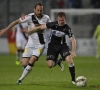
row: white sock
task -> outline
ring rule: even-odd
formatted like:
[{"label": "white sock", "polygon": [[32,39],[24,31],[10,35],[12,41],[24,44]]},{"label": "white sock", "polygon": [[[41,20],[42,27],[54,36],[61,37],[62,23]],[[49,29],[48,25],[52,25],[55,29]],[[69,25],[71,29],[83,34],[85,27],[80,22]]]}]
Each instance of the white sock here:
[{"label": "white sock", "polygon": [[32,66],[27,65],[27,66],[24,70],[21,77],[20,76],[19,80],[23,80],[28,74],[32,69]]},{"label": "white sock", "polygon": [[74,65],[74,63],[70,64],[68,64],[69,67],[73,67]]}]

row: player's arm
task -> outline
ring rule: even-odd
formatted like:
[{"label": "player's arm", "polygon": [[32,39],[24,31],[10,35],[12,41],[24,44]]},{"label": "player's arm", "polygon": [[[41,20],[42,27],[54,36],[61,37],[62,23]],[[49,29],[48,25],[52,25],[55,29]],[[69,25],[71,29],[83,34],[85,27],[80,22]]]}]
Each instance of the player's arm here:
[{"label": "player's arm", "polygon": [[72,49],[71,53],[72,57],[76,56],[75,52],[76,50],[76,41],[75,37],[71,37],[70,39],[72,43]]},{"label": "player's arm", "polygon": [[73,32],[70,27],[69,29],[68,32],[69,30],[68,35],[72,44],[72,49],[71,54],[72,58],[76,56],[75,52],[76,50],[76,40],[74,36]]},{"label": "player's arm", "polygon": [[25,15],[27,16],[22,17],[15,21],[14,21],[5,28],[6,29],[0,30],[0,36],[7,32],[9,30],[17,24],[28,21],[30,18],[31,20],[31,16],[29,15]]},{"label": "player's arm", "polygon": [[11,38],[13,39],[15,37],[16,31],[14,26],[12,29],[12,33]]},{"label": "player's arm", "polygon": [[14,26],[19,23],[20,23],[20,22],[19,18],[18,20],[14,21],[10,24],[4,29],[0,30],[0,36],[7,32],[9,30]]},{"label": "player's arm", "polygon": [[51,28],[51,30],[54,25],[54,23],[52,22],[48,22],[50,23],[39,25],[41,26],[37,26],[29,30],[26,30],[25,28],[24,32],[28,34],[31,34],[35,32],[40,30],[44,30],[48,28]]},{"label": "player's arm", "polygon": [[47,24],[43,24],[39,26],[37,26],[29,30],[25,29],[24,28],[24,32],[30,35],[31,34],[37,31],[41,30],[45,30],[47,28],[46,25]]}]

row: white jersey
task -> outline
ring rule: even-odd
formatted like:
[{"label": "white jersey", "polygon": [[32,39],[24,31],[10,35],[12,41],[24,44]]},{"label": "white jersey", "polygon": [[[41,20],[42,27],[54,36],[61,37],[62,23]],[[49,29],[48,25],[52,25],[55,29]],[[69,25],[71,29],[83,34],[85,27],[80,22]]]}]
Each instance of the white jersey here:
[{"label": "white jersey", "polygon": [[20,48],[24,49],[27,42],[25,35],[24,31],[23,33],[23,28],[27,28],[28,26],[28,24],[26,23],[21,23],[23,24],[18,24],[14,27],[16,31],[16,46],[17,48],[22,47]]},{"label": "white jersey", "polygon": [[[35,24],[46,24],[46,23],[51,21],[48,15],[43,15],[42,18],[38,18],[33,14],[35,13],[30,13],[32,14],[29,14],[24,17],[20,18],[20,21],[23,22],[27,22],[28,24],[28,30],[34,28]],[[45,41],[44,32],[39,31],[34,33],[30,35],[29,34],[27,46],[29,47],[33,47],[34,45],[45,44]]]},{"label": "white jersey", "polygon": [[28,24],[26,23],[21,23],[23,24],[18,24],[14,27],[16,30],[16,39],[26,40],[25,39],[25,37],[24,37],[22,28],[27,28],[28,26]]}]

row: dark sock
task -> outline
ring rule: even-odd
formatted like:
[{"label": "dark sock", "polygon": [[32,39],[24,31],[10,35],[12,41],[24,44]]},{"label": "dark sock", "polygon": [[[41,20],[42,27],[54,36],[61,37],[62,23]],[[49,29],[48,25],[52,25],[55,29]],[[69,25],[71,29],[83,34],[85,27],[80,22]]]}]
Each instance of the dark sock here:
[{"label": "dark sock", "polygon": [[26,67],[27,66],[23,66],[25,70]]},{"label": "dark sock", "polygon": [[75,66],[71,67],[69,67],[69,69],[72,79],[72,81],[75,81]]},{"label": "dark sock", "polygon": [[62,58],[57,59],[59,60],[54,61],[54,66],[53,67],[57,65],[58,64],[61,68],[60,62],[61,64]]},{"label": "dark sock", "polygon": [[61,58],[59,59],[58,60],[58,64],[61,68],[61,63],[63,59]]},{"label": "dark sock", "polygon": [[27,64],[32,67],[35,65],[33,64],[29,64],[31,63]]},{"label": "dark sock", "polygon": [[17,55],[19,61],[20,59],[20,52],[22,51],[18,50],[17,51]]}]

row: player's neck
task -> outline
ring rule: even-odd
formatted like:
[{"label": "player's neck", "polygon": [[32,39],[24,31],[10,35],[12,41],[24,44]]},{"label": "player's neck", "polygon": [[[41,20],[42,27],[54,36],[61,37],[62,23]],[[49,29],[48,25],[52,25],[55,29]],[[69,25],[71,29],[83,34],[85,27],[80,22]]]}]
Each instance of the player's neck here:
[{"label": "player's neck", "polygon": [[35,17],[39,19],[41,19],[43,17],[43,13],[41,16],[37,16],[35,13]]}]

